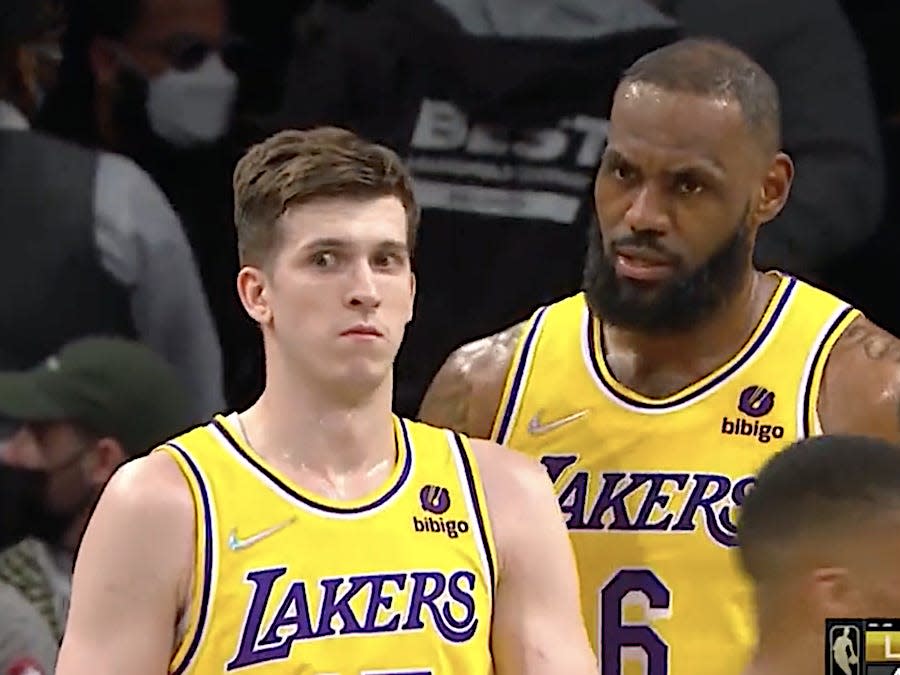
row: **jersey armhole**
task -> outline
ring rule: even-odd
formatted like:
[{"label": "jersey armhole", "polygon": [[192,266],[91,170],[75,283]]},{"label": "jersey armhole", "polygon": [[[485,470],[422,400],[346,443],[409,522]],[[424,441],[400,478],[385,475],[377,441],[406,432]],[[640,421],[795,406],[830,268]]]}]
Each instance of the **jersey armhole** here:
[{"label": "jersey armhole", "polygon": [[818,405],[824,372],[829,358],[838,340],[850,325],[862,315],[861,311],[843,303],[824,325],[809,354],[801,385],[800,423],[801,439],[822,434],[823,430],[818,412]]},{"label": "jersey armhole", "polygon": [[445,430],[457,470],[459,484],[464,492],[470,518],[477,530],[475,538],[491,600],[493,606],[498,582],[498,561],[495,540],[489,516],[487,502],[482,479],[475,455],[469,442],[468,438],[450,430]]},{"label": "jersey armhole", "polygon": [[529,320],[523,335],[519,340],[508,370],[502,396],[492,426],[490,440],[502,444],[506,443],[511,435],[526,386],[528,377],[538,341],[538,335],[543,322],[547,306],[538,309]]},{"label": "jersey armhole", "polygon": [[183,633],[178,637],[168,670],[172,675],[185,675],[200,647],[208,619],[217,564],[216,555],[216,541],[214,508],[208,482],[197,464],[187,451],[175,442],[171,441],[157,450],[170,456],[181,471],[190,490],[194,507],[195,536],[194,555],[191,583],[190,603],[179,621],[179,627],[183,627]]}]

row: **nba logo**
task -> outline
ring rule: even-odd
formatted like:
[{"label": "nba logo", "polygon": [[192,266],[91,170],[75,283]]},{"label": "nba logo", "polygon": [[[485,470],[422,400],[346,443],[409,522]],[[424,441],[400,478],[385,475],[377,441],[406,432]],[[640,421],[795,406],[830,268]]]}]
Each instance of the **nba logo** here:
[{"label": "nba logo", "polygon": [[861,621],[837,619],[828,619],[826,623],[825,658],[827,675],[862,675],[861,666],[864,660]]}]

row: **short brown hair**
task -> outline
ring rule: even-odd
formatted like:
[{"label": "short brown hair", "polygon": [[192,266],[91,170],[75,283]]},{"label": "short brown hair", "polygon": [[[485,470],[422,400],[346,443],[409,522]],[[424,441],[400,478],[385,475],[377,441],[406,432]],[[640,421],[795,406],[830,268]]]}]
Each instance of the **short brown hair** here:
[{"label": "short brown hair", "polygon": [[235,206],[234,213],[240,261],[244,264],[261,265],[278,244],[279,234],[278,221],[288,208],[314,199],[326,197],[374,197],[394,195],[402,202],[407,214],[407,241],[410,254],[414,248],[420,213],[413,191],[411,176],[396,153],[386,147],[366,141],[348,130],[332,127],[320,127],[307,130],[288,130],[277,133],[249,149],[237,164],[233,178]]}]

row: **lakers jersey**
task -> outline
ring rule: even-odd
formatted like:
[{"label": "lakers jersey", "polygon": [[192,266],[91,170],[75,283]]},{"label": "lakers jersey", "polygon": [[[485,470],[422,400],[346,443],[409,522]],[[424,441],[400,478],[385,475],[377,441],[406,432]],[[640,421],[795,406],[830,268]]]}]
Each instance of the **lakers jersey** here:
[{"label": "lakers jersey", "polygon": [[232,415],[186,433],[161,448],[175,459],[191,488],[195,502],[197,531],[193,597],[185,630],[170,666],[170,673],[227,673],[330,675],[488,675],[493,672],[489,640],[496,576],[495,552],[478,470],[467,439],[446,431],[396,418],[397,462],[389,481],[375,494],[355,502],[330,501],[304,491],[264,461],[245,441]]},{"label": "lakers jersey", "polygon": [[512,365],[493,431],[494,439],[540,459],[555,485],[578,560],[585,616],[603,675],[740,675],[755,640],[750,587],[741,572],[735,551],[737,514],[763,461],[791,441],[818,432],[816,401],[824,364],[837,338],[859,314],[834,297],[784,275],[761,320],[746,344],[721,368],[675,394],[659,400],[640,395],[616,381],[605,360],[599,321],[592,317],[581,294],[536,311],[525,330]]}]

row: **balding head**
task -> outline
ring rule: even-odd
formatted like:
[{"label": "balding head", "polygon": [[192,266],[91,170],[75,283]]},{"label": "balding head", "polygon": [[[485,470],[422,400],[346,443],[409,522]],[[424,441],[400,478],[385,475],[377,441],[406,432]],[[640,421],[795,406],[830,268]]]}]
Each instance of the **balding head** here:
[{"label": "balding head", "polygon": [[620,87],[637,84],[648,84],[670,92],[683,93],[737,103],[749,129],[764,151],[774,154],[781,146],[781,129],[779,96],[775,83],[762,67],[742,51],[723,42],[704,39],[685,39],[646,54],[627,69],[622,78]]}]

